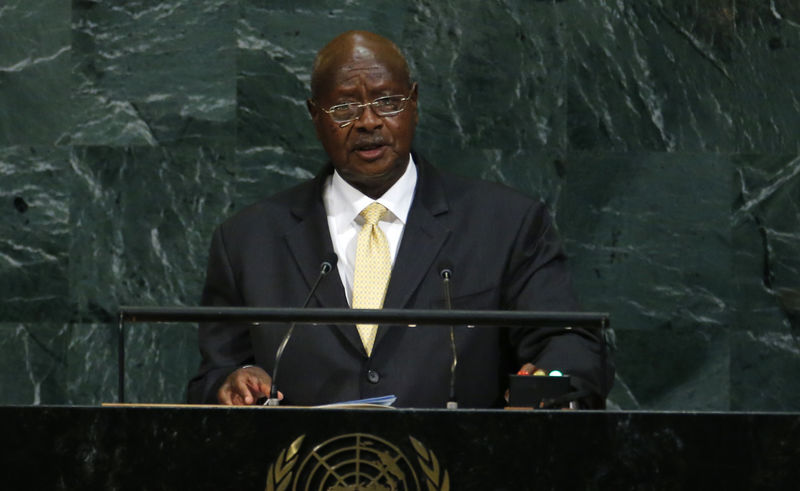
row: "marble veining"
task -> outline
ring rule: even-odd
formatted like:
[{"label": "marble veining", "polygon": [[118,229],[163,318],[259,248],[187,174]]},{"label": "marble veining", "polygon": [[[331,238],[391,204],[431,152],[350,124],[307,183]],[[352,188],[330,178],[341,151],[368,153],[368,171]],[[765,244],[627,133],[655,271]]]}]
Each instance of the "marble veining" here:
[{"label": "marble veining", "polygon": [[[797,136],[800,125],[800,6],[795,0],[655,0],[651,2],[423,0],[266,2],[253,0],[4,1],[0,11],[0,404],[93,404],[116,399],[117,306],[122,305],[196,305],[202,286],[208,244],[215,225],[249,203],[315,175],[325,162],[306,109],[312,60],[323,43],[347,28],[369,29],[393,38],[406,53],[419,89],[420,120],[414,147],[441,169],[500,182],[542,199],[550,207],[570,258],[576,289],[586,310],[611,311],[617,378],[608,407],[626,409],[797,411],[800,405],[798,329],[800,325],[800,144]],[[179,402],[198,361],[195,326],[142,324],[126,331],[128,400],[146,402]],[[683,442],[667,433],[658,436],[676,450]]]}]

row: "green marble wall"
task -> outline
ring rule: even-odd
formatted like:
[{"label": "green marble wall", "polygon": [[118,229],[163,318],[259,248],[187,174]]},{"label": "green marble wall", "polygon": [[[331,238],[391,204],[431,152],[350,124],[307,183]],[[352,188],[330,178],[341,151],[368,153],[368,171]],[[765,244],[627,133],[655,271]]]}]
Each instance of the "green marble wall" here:
[{"label": "green marble wall", "polygon": [[[313,55],[326,41],[347,28],[371,29],[394,39],[406,52],[420,86],[421,119],[415,146],[439,167],[506,183],[548,201],[565,240],[584,307],[612,312],[618,376],[608,405],[626,409],[800,410],[800,343],[800,63],[800,6],[795,0],[505,1],[452,0],[440,1],[72,0],[4,0],[0,8],[0,404],[92,404],[116,399],[116,310],[118,305],[196,305],[200,293],[208,240],[215,225],[251,201],[311,176],[325,160],[304,107]],[[143,402],[181,402],[187,380],[199,362],[193,325],[136,325],[128,332],[128,400]]]}]

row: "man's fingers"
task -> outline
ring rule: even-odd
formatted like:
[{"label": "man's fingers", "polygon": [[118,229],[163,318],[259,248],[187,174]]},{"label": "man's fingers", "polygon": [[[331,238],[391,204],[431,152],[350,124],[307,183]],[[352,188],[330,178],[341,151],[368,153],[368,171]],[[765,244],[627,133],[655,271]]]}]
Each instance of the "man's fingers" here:
[{"label": "man's fingers", "polygon": [[261,380],[256,377],[247,377],[247,384],[250,391],[252,395],[256,398],[264,396],[269,396],[270,392],[270,387]]},{"label": "man's fingers", "polygon": [[[270,395],[271,379],[267,373],[259,367],[253,366],[238,369],[230,374],[219,390],[217,396],[219,403],[226,405],[249,405],[254,404],[259,397]],[[279,400],[283,396],[279,394]]]},{"label": "man's fingers", "polygon": [[235,394],[239,396],[241,400],[241,404],[252,404],[253,400],[253,396],[250,389],[250,381],[249,377],[245,374],[237,374],[233,381],[233,387]]},{"label": "man's fingers", "polygon": [[240,405],[244,404],[242,396],[236,389],[231,380],[227,380],[220,388],[217,394],[217,397],[220,404],[227,405]]},{"label": "man's fingers", "polygon": [[231,373],[220,388],[217,395],[218,401],[224,405],[244,405],[252,403],[253,397],[248,386],[248,375],[244,370],[240,369]]},{"label": "man's fingers", "polygon": [[219,403],[225,405],[232,405],[233,403],[231,399],[231,393],[229,387],[229,385],[226,381],[219,389],[217,394],[217,398]]},{"label": "man's fingers", "polygon": [[257,381],[256,383],[256,387],[255,387],[258,392],[260,397],[263,396],[269,397],[271,392],[271,387],[262,381]]}]

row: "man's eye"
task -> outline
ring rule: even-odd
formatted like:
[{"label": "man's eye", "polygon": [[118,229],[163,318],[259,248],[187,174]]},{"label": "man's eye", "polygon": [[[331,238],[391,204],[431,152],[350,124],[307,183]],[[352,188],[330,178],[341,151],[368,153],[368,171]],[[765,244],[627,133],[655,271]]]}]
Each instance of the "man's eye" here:
[{"label": "man's eye", "polygon": [[377,107],[383,109],[387,109],[392,110],[397,108],[399,104],[399,100],[396,98],[382,98],[375,101]]},{"label": "man's eye", "polygon": [[333,115],[337,117],[348,117],[353,114],[356,109],[350,104],[342,104],[344,105],[339,105],[331,107],[330,112]]}]

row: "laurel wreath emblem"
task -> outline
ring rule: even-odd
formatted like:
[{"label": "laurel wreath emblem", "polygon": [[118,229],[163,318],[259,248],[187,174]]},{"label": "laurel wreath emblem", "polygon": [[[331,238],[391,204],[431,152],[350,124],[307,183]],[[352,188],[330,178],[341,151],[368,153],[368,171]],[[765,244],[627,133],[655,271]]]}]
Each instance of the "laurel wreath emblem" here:
[{"label": "laurel wreath emblem", "polygon": [[419,464],[427,479],[426,482],[429,491],[449,491],[450,487],[449,478],[449,473],[441,468],[437,458],[433,452],[426,449],[422,443],[410,436],[408,436],[417,454]]},{"label": "laurel wreath emblem", "polygon": [[[293,441],[290,446],[281,451],[276,461],[268,467],[266,491],[286,491],[292,484],[294,476],[293,468],[302,459],[298,458],[301,445],[306,435],[302,435]],[[450,491],[449,473],[440,464],[434,452],[429,450],[418,440],[413,437],[408,437],[417,455],[418,464],[425,477],[425,483],[428,491]]]},{"label": "laurel wreath emblem", "polygon": [[268,468],[266,491],[286,491],[292,480],[292,469],[298,461],[297,457],[300,447],[305,435],[301,435],[289,447],[281,451],[276,462]]}]

